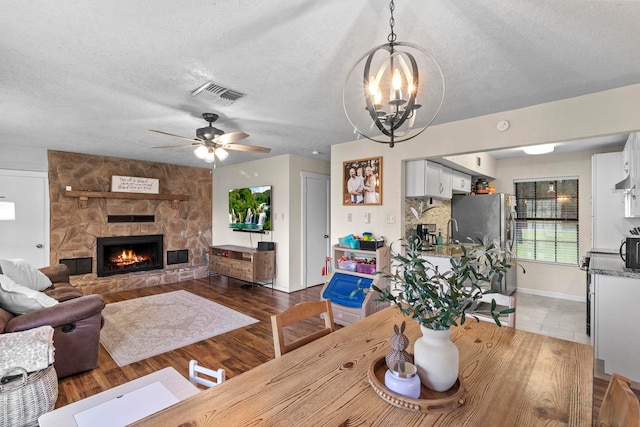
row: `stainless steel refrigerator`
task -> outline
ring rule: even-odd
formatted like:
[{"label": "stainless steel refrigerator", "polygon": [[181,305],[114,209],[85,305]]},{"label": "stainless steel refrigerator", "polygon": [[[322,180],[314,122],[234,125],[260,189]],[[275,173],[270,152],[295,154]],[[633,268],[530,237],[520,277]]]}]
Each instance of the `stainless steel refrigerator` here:
[{"label": "stainless steel refrigerator", "polygon": [[[451,225],[453,238],[463,243],[470,243],[471,239],[474,243],[494,243],[504,250],[509,260],[513,253],[515,233],[515,196],[506,194],[480,194],[476,195],[454,195],[452,199],[452,216],[453,220]],[[502,294],[510,295],[517,289],[517,276],[516,267],[512,266],[507,271],[501,281],[495,280],[491,287]]]}]

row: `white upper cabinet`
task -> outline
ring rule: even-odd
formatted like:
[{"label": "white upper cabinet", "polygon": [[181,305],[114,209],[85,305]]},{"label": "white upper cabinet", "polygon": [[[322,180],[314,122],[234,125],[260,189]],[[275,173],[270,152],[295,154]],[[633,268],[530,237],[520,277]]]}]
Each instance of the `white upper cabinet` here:
[{"label": "white upper cabinet", "polygon": [[623,152],[623,172],[628,178],[628,188],[624,189],[625,209],[625,217],[640,217],[640,138],[638,133],[631,133],[625,145]]},{"label": "white upper cabinet", "polygon": [[467,174],[455,170],[451,170],[451,185],[453,194],[467,194],[471,192],[471,176]]},{"label": "white upper cabinet", "polygon": [[452,195],[452,191],[451,170],[439,164],[424,160],[406,161],[406,197],[431,197],[439,199],[451,199]]}]

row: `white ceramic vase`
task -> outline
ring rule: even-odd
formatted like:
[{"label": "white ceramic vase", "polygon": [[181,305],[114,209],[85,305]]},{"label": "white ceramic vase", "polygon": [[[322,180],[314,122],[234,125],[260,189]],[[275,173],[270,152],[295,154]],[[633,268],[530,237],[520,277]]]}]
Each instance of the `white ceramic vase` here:
[{"label": "white ceramic vase", "polygon": [[414,344],[414,363],[417,368],[419,376],[423,385],[435,391],[446,391],[454,385],[458,377],[459,363],[459,352],[457,346],[450,340],[451,330],[435,330],[427,328],[421,325],[422,337],[418,338]]}]

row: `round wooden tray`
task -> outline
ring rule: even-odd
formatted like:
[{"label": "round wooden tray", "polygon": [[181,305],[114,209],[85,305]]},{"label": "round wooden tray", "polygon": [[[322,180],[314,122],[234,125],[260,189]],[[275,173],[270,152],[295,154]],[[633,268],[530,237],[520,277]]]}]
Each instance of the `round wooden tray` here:
[{"label": "round wooden tray", "polygon": [[464,405],[466,398],[466,391],[459,378],[457,379],[455,384],[448,390],[444,392],[437,392],[422,386],[420,398],[415,399],[400,395],[388,389],[384,383],[384,379],[387,368],[384,356],[383,357],[374,362],[369,369],[368,374],[368,379],[370,384],[376,393],[384,400],[393,405],[402,409],[418,412],[426,413],[447,411],[452,410]]}]

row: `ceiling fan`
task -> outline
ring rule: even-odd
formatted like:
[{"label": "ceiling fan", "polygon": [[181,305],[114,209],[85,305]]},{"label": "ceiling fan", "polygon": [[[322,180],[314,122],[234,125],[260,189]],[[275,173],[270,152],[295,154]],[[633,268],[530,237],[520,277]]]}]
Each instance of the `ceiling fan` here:
[{"label": "ceiling fan", "polygon": [[192,142],[191,144],[164,146],[157,146],[151,148],[164,148],[195,147],[194,154],[199,158],[209,163],[215,162],[216,157],[223,162],[229,155],[228,150],[242,151],[260,153],[269,153],[272,149],[264,147],[235,143],[250,136],[241,131],[227,133],[211,125],[220,117],[214,113],[203,113],[202,117],[208,122],[209,126],[197,129],[195,138],[186,137],[162,131],[149,129],[153,132],[178,138]]}]

